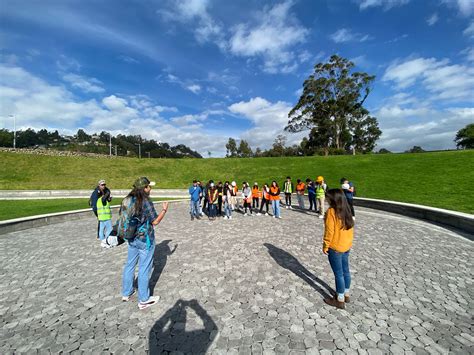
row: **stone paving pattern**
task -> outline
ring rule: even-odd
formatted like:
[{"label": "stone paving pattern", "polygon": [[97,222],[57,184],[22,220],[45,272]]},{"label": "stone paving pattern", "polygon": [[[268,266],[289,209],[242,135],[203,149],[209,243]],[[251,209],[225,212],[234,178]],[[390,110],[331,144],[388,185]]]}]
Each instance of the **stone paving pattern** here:
[{"label": "stone paving pattern", "polygon": [[446,229],[420,221],[361,208],[357,209],[356,236],[350,260],[353,275],[352,300],[343,311],[325,305],[322,298],[334,288],[333,276],[326,257],[321,252],[322,221],[309,212],[282,209],[282,220],[264,216],[246,216],[234,213],[234,220],[190,221],[187,203],[173,203],[164,221],[156,228],[157,244],[152,282],[155,295],[162,296],[159,304],[140,312],[135,298],[126,304],[121,301],[121,274],[127,251],[124,245],[109,250],[101,249],[95,238],[96,222],[95,218],[42,227],[0,236],[0,354],[43,353],[173,353],[306,354],[439,354],[454,353],[465,354],[474,352],[473,320],[473,243]]}]

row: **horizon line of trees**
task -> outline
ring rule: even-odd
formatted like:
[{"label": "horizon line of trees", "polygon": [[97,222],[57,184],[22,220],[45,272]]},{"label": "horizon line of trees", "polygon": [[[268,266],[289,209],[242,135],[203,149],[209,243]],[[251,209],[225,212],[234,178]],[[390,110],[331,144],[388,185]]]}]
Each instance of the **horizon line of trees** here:
[{"label": "horizon line of trees", "polygon": [[[109,144],[111,139],[113,155],[128,156],[139,156],[139,143],[142,157],[159,158],[203,158],[200,154],[183,144],[171,146],[167,143],[163,143],[143,138],[139,135],[119,135],[110,137],[108,132],[103,131],[99,134],[95,133],[90,135],[86,133],[83,129],[79,129],[74,136],[61,135],[57,130],[51,131],[44,129],[37,131],[30,129],[16,131],[16,148],[45,148],[101,154],[110,154],[110,148]],[[6,129],[0,129],[0,147],[13,148],[13,132]]]}]

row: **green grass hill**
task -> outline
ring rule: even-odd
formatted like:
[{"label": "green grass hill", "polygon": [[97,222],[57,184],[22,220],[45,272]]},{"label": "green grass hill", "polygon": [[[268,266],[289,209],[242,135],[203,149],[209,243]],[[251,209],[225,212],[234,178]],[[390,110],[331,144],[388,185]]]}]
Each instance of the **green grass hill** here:
[{"label": "green grass hill", "polygon": [[186,188],[193,179],[223,181],[228,180],[256,182],[260,184],[274,180],[281,184],[287,175],[291,176],[295,182],[297,178],[305,179],[323,175],[330,187],[338,187],[340,177],[346,177],[356,184],[357,196],[408,202],[460,211],[474,214],[474,188],[470,186],[474,179],[474,150],[411,154],[393,154],[319,157],[249,158],[235,159],[146,159],[126,158],[114,159],[104,158],[43,156],[0,152],[0,189],[6,190],[49,189],[92,189],[99,178],[105,178],[110,188],[130,188],[135,178],[144,175],[157,182],[159,188]]}]

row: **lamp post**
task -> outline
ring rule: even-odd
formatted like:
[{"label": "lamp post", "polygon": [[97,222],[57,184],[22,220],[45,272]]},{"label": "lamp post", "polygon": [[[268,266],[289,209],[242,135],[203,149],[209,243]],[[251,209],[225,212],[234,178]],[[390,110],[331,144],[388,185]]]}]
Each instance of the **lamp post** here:
[{"label": "lamp post", "polygon": [[13,130],[13,148],[16,149],[16,119],[15,115],[10,115],[8,116],[13,118],[14,127]]},{"label": "lamp post", "polygon": [[139,159],[141,159],[141,144],[139,143],[135,145],[138,145],[139,151]]},{"label": "lamp post", "polygon": [[109,156],[112,156],[112,145],[111,134],[109,131]]}]

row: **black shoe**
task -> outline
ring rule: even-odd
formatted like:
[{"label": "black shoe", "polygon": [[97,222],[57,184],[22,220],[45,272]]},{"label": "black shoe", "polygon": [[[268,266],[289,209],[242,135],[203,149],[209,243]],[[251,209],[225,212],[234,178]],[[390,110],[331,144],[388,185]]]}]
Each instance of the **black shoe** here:
[{"label": "black shoe", "polygon": [[191,216],[191,221],[193,221],[194,220],[194,216]]}]

